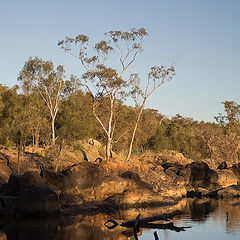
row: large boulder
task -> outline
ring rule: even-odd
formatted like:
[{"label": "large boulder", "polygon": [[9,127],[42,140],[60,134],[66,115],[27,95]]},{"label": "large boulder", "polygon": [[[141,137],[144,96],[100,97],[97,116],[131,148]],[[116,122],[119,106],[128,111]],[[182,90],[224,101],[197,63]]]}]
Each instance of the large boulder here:
[{"label": "large boulder", "polygon": [[60,207],[57,194],[49,188],[45,186],[41,185],[34,185],[22,191],[21,191],[18,202],[16,208],[16,212],[25,215],[41,215],[56,214],[60,212]]},{"label": "large boulder", "polygon": [[210,189],[218,187],[218,176],[216,172],[209,168],[209,166],[204,162],[191,162],[193,163],[187,165],[179,172],[179,176],[177,180],[178,184],[193,187],[193,188],[197,188],[201,187]]},{"label": "large boulder", "polygon": [[7,190],[7,194],[11,196],[19,196],[20,192],[28,188],[33,185],[45,185],[45,182],[40,175],[36,172],[32,171],[27,171],[29,172],[25,172],[23,175],[19,175],[13,174],[11,175],[8,181]]},{"label": "large boulder", "polygon": [[64,174],[67,178],[69,183],[69,187],[68,191],[60,194],[60,198],[64,203],[69,205],[76,204],[81,204],[86,202],[97,201],[101,201],[112,195],[118,194],[123,192],[124,190],[128,189],[129,181],[126,180],[118,176],[111,171],[105,168],[100,165],[88,162],[84,162],[76,165],[72,167],[67,169]]},{"label": "large boulder", "polygon": [[[99,202],[103,201],[108,204],[120,207],[123,205],[139,205],[159,203],[164,201],[170,202],[174,201],[171,199],[181,197],[186,194],[185,189],[177,187],[176,183],[173,183],[172,178],[168,176],[163,171],[156,168],[140,173],[134,170],[126,169],[119,167],[116,169],[109,168],[104,165],[92,164],[94,163],[86,162],[85,163],[81,163],[74,166],[65,171],[64,174],[68,179],[70,187],[68,191],[62,192],[59,197],[62,205],[67,206],[80,205],[84,203],[97,201]],[[136,167],[131,169],[137,169]]]}]

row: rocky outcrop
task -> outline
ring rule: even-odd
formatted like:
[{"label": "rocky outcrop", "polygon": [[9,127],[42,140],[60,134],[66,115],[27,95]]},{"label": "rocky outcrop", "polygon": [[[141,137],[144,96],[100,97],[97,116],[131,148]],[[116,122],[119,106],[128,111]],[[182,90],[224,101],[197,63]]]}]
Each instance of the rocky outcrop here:
[{"label": "rocky outcrop", "polygon": [[148,204],[149,205],[163,202],[171,204],[175,201],[173,199],[182,197],[187,192],[182,188],[178,188],[176,184],[162,171],[153,169],[150,169],[151,172],[143,172],[140,174],[137,170],[137,165],[135,165],[135,171],[118,168],[118,170],[114,170],[101,165],[85,162],[74,166],[66,170],[64,174],[68,180],[70,188],[66,191],[61,193],[60,196],[61,203],[65,206],[73,206],[95,201],[102,202],[116,207],[127,206],[132,206]]},{"label": "rocky outcrop", "polygon": [[[239,177],[235,174],[240,174],[240,165],[236,165],[230,169],[224,162],[218,169],[213,170],[203,161],[195,162],[185,158],[182,154],[178,154],[174,152],[170,152],[157,156],[152,156],[152,159],[147,160],[148,155],[145,155],[139,159],[134,159],[129,162],[125,162],[120,159],[115,157],[110,161],[97,162],[83,161],[67,167],[61,172],[54,172],[47,169],[41,169],[41,177],[38,171],[27,171],[23,175],[11,174],[7,185],[1,185],[0,190],[4,186],[5,191],[3,195],[17,199],[17,206],[16,211],[22,214],[32,214],[39,213],[48,214],[52,212],[57,213],[60,208],[59,203],[62,208],[85,206],[88,209],[95,209],[101,207],[106,209],[123,207],[162,204],[175,204],[178,200],[184,196],[194,197],[211,196],[215,195],[208,194],[216,190],[220,193],[226,187],[237,184]],[[5,161],[5,166],[12,165]],[[91,143],[84,143],[88,146]],[[93,159],[96,154],[92,154]],[[228,194],[222,194],[223,197]],[[35,198],[30,196],[39,196]],[[232,195],[237,196],[234,192]]]},{"label": "rocky outcrop", "polygon": [[127,190],[130,184],[128,181],[116,175],[99,165],[87,162],[81,163],[77,165],[70,168],[66,171],[64,173],[69,182],[69,189],[60,195],[60,199],[69,205],[80,204],[93,201],[102,201],[109,197],[113,195],[122,193]]}]

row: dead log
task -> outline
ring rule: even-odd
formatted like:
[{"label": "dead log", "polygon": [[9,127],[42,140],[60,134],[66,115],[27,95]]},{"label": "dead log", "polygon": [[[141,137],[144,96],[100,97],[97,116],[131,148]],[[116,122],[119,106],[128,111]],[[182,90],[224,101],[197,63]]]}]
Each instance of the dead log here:
[{"label": "dead log", "polygon": [[[172,212],[168,214],[163,214],[150,217],[144,218],[139,219],[139,225],[141,225],[141,224],[150,222],[163,220],[168,221],[169,221],[175,216],[180,215],[185,213],[183,212],[178,210],[173,212]],[[120,225],[121,226],[128,227],[132,227],[130,228],[134,227],[134,224],[136,220],[132,220],[125,222]]]},{"label": "dead log", "polygon": [[137,234],[140,230],[139,226],[139,222],[141,214],[140,214],[136,217],[133,227],[133,234],[135,238],[135,240],[138,240],[138,238]]}]

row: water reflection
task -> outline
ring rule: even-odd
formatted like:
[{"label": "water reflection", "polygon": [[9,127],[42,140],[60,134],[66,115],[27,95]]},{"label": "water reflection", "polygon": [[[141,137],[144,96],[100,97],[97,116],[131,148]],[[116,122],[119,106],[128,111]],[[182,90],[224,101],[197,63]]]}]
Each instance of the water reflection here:
[{"label": "water reflection", "polygon": [[203,199],[188,199],[186,206],[183,210],[185,212],[186,212],[193,221],[199,221],[197,222],[205,221],[210,213],[217,209],[218,205],[218,201],[217,200]]},{"label": "water reflection", "polygon": [[[42,219],[0,219],[0,239],[17,240],[73,240],[77,239],[90,240],[117,240],[134,239],[131,229],[124,228],[119,226],[111,230],[107,229],[103,224],[110,218],[115,220],[119,223],[134,219],[140,213],[143,217],[147,217],[173,211],[178,209],[183,210],[186,214],[179,216],[173,220],[175,225],[180,226],[193,226],[184,232],[176,233],[166,230],[167,231],[159,230],[158,235],[161,240],[166,239],[170,240],[177,239],[217,239],[239,239],[240,233],[240,202],[236,201],[220,201],[205,199],[183,199],[177,206],[141,209],[132,209],[123,211],[110,215],[104,214],[100,214],[93,216],[82,215],[74,216],[70,216]],[[153,231],[141,229],[139,235],[139,239],[150,240],[154,240]],[[225,217],[228,212],[228,219]]]}]

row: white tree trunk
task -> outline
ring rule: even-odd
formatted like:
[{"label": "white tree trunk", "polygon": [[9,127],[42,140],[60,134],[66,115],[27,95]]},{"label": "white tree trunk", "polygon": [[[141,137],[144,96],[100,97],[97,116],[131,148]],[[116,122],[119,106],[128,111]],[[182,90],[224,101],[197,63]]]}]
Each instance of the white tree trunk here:
[{"label": "white tree trunk", "polygon": [[130,159],[132,151],[133,144],[135,137],[136,131],[141,117],[143,110],[144,109],[147,98],[146,97],[143,101],[141,106],[140,107],[140,108],[137,118],[134,128],[132,135],[132,136],[129,147],[128,154],[126,158],[126,162],[127,161]]}]

